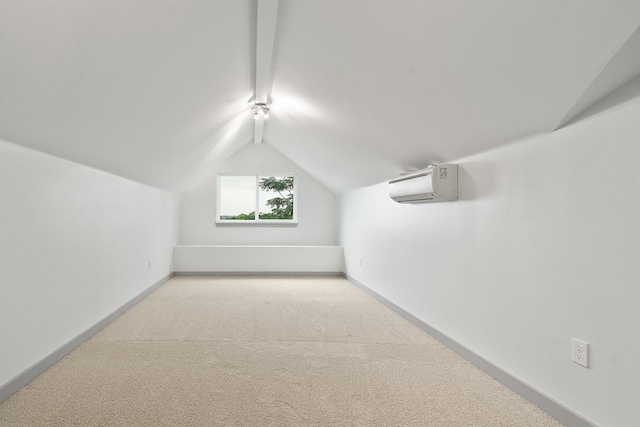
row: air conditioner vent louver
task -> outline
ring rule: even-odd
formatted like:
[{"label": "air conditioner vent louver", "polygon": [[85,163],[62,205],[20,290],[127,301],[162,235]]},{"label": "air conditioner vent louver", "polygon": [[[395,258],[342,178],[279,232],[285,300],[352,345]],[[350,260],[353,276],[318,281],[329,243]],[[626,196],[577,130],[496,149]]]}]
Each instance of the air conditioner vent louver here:
[{"label": "air conditioner vent louver", "polygon": [[411,173],[389,181],[389,194],[392,199],[400,203],[421,203],[445,201],[454,201],[458,199],[457,190],[457,165],[453,164],[445,164],[443,165],[431,166],[423,170]]}]

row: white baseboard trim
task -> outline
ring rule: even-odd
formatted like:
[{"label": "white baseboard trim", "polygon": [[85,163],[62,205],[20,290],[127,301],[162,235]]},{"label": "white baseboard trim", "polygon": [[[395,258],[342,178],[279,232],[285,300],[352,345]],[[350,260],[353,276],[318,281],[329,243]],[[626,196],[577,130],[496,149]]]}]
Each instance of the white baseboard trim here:
[{"label": "white baseboard trim", "polygon": [[147,289],[89,328],[72,339],[32,366],[27,369],[5,384],[0,387],[0,404],[8,398],[70,353],[76,348],[86,341],[141,300],[166,282],[173,276],[173,272],[151,286]]},{"label": "white baseboard trim", "polygon": [[559,403],[496,366],[456,341],[401,308],[347,274],[343,274],[345,278],[355,285],[416,326],[492,377],[530,402],[546,412],[568,427],[596,427],[595,425]]},{"label": "white baseboard trim", "polygon": [[344,277],[344,272],[327,272],[291,271],[282,271],[278,272],[268,271],[230,271],[226,272],[216,271],[195,271],[187,272],[183,271],[174,273],[175,276],[230,276],[234,277],[247,276],[267,276],[272,277],[276,276],[295,277],[304,277],[308,276],[313,277],[320,277],[324,276],[333,277]]}]

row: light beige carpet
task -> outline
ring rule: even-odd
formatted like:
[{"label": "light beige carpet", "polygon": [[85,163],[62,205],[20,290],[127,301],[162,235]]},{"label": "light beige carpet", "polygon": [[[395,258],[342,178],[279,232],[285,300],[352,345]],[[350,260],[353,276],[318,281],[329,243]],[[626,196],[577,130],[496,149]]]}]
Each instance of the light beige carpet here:
[{"label": "light beige carpet", "polygon": [[400,425],[429,426],[561,426],[559,423],[342,278],[235,278],[175,277],[99,333],[0,405],[0,426],[204,426],[227,425],[262,426]]}]

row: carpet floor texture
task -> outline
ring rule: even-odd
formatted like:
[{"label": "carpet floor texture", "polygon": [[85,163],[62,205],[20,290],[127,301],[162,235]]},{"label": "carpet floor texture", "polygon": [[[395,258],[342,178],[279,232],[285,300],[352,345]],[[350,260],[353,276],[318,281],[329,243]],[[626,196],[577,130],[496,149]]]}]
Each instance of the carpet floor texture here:
[{"label": "carpet floor texture", "polygon": [[499,383],[343,278],[174,277],[10,398],[0,405],[0,426],[305,426],[364,425],[395,426],[478,426],[497,427],[562,426],[558,421]]}]

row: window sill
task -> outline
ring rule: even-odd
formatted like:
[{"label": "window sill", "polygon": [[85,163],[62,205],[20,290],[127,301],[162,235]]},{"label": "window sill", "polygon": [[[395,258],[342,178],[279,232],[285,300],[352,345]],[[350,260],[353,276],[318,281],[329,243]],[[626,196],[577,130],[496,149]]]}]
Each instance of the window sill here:
[{"label": "window sill", "polygon": [[216,226],[225,227],[297,227],[298,224],[297,221],[270,221],[266,220],[258,221],[236,221],[230,220],[228,221],[216,221]]}]

